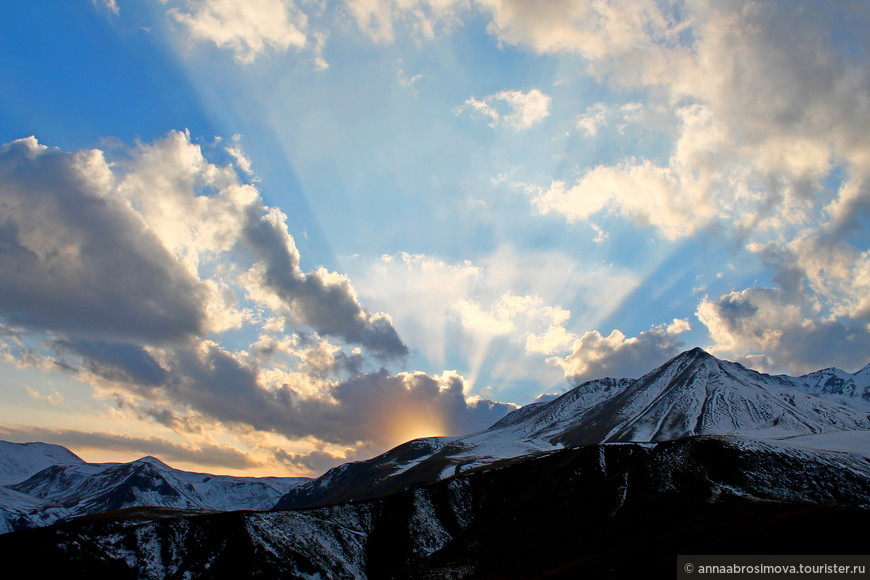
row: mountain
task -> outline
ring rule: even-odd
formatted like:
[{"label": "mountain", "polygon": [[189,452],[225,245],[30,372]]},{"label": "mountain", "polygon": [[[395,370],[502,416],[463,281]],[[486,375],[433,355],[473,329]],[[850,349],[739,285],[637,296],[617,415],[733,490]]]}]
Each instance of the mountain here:
[{"label": "mountain", "polygon": [[835,368],[830,368],[808,374],[798,378],[801,388],[807,392],[815,394],[835,395],[850,399],[859,399],[870,404],[870,363],[854,374],[850,374]]},{"label": "mountain", "polygon": [[84,464],[83,460],[67,449],[61,446],[37,442],[25,443],[16,443],[0,441],[0,487],[19,482],[44,469],[53,465],[72,464]]},{"label": "mountain", "polygon": [[426,486],[375,499],[301,510],[190,515],[138,510],[73,521],[53,527],[0,535],[0,553],[17,555],[4,563],[4,571],[68,578],[417,578],[604,578],[673,577],[677,554],[860,554],[866,551],[865,535],[847,531],[865,529],[870,525],[870,463],[862,456],[847,453],[799,449],[776,442],[733,436],[694,436],[656,443],[613,443],[576,446],[487,464]]},{"label": "mountain", "polygon": [[[294,486],[306,482],[308,478],[263,478],[220,476],[182,471],[170,467],[154,457],[147,457],[128,463],[87,464],[64,448],[52,445],[50,458],[58,461],[20,481],[0,487],[0,532],[43,526],[80,516],[142,506],[208,511],[252,510],[267,509]],[[0,456],[2,464],[30,465],[31,471],[40,465],[38,453],[31,453],[27,462],[19,459],[21,453],[12,452],[8,456]],[[21,444],[6,444],[0,451],[20,449],[12,446]],[[64,462],[72,456],[77,462]],[[19,467],[18,473],[26,472]]]},{"label": "mountain", "polygon": [[[766,439],[802,438],[803,446],[811,445],[815,434],[861,432],[853,438],[862,442],[870,425],[870,403],[859,394],[870,388],[870,374],[866,368],[853,376],[833,369],[801,377],[771,376],[747,369],[738,363],[723,361],[697,348],[681,354],[638,379],[602,379],[585,382],[552,401],[532,404],[515,411],[484,431],[463,437],[418,439],[404,444],[370,460],[341,465],[312,481],[293,488],[275,506],[280,509],[308,507],[381,496],[430,483],[458,473],[502,459],[549,451],[579,444],[638,441],[648,442],[672,440],[694,435],[731,434]],[[817,384],[841,385],[826,390]],[[842,438],[847,450],[852,441]]]},{"label": "mountain", "polygon": [[[870,381],[868,366],[853,374],[830,368],[800,377],[764,375],[693,348],[638,379],[602,379],[585,383],[552,400],[522,407],[482,432],[460,437],[436,437],[410,441],[368,461],[344,464],[310,481],[220,477],[180,472],[151,457],[125,464],[54,463],[19,482],[0,488],[0,499],[19,519],[6,519],[10,529],[31,528],[0,535],[0,553],[16,555],[6,561],[3,572],[77,578],[466,578],[593,577],[626,578],[672,576],[677,554],[861,554],[867,550],[864,534],[849,532],[870,526],[870,401],[865,397]],[[38,460],[17,462],[37,469]]]}]

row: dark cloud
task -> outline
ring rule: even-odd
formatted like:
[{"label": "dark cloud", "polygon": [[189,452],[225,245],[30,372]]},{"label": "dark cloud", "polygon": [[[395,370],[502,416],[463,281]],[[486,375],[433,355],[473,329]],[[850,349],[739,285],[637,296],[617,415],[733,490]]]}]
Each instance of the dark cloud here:
[{"label": "dark cloud", "polygon": [[813,301],[806,297],[801,301],[794,301],[792,296],[778,288],[752,288],[737,292],[733,292],[715,301],[705,300],[699,307],[697,314],[719,344],[716,354],[744,363],[753,368],[767,372],[784,372],[800,374],[835,365],[844,370],[855,370],[870,362],[867,346],[870,342],[870,332],[864,322],[846,317],[821,318],[816,316]]},{"label": "dark cloud", "polygon": [[111,343],[99,341],[69,340],[57,340],[53,344],[56,349],[69,352],[81,357],[83,369],[109,380],[117,382],[127,382],[147,386],[155,386],[165,383],[168,374],[141,346],[124,343]]},{"label": "dark cloud", "polygon": [[287,232],[282,217],[278,212],[252,207],[248,209],[244,236],[264,266],[262,280],[265,286],[277,295],[301,322],[310,326],[322,335],[338,338],[348,343],[361,345],[383,360],[406,357],[409,351],[388,318],[383,315],[373,314],[362,308],[349,281],[342,276],[319,269],[309,273],[302,273],[299,268],[299,257],[293,241]]},{"label": "dark cloud", "polygon": [[[331,386],[324,386],[320,396],[301,396],[288,385],[263,386],[259,369],[213,344],[205,343],[197,346],[178,346],[163,354],[159,370],[150,375],[152,358],[140,359],[141,353],[124,345],[108,345],[76,350],[83,357],[94,355],[97,359],[82,358],[82,367],[97,368],[103,377],[112,379],[143,371],[131,364],[133,360],[150,371],[143,374],[149,379],[162,378],[160,385],[150,384],[155,401],[159,392],[172,406],[190,409],[208,419],[278,433],[291,438],[314,437],[325,442],[353,446],[365,441],[380,446],[403,442],[397,424],[408,426],[417,421],[434,430],[433,434],[458,435],[484,429],[517,407],[485,399],[466,399],[461,377],[455,375],[433,376],[422,373],[401,373],[394,376],[385,370],[357,375]],[[138,414],[173,428],[188,431],[191,427],[179,414],[153,402],[143,405],[126,402],[124,406],[134,408]],[[122,381],[117,383],[119,388],[139,392],[134,385]]]},{"label": "dark cloud", "polygon": [[51,429],[33,426],[10,427],[0,426],[0,437],[6,440],[21,442],[37,441],[58,444],[73,449],[92,449],[121,452],[130,454],[153,455],[167,462],[179,461],[225,468],[243,469],[261,466],[258,462],[238,450],[225,446],[211,445],[183,446],[158,437],[138,437],[97,432],[88,432],[71,429]]},{"label": "dark cloud", "polygon": [[199,282],[183,269],[140,220],[120,201],[106,194],[98,172],[108,168],[100,155],[88,152],[69,154],[40,146],[31,138],[0,146],[0,272],[0,315],[16,325],[68,332],[90,337],[132,338],[159,342],[200,333],[203,322],[201,303],[203,293]]}]

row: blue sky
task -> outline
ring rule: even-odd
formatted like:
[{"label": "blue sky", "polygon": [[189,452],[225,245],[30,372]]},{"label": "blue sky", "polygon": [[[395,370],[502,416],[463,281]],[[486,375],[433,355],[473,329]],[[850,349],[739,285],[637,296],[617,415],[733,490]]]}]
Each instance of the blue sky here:
[{"label": "blue sky", "polygon": [[73,2],[7,3],[0,9],[0,62],[5,74],[0,106],[0,393],[0,438],[63,443],[90,460],[130,460],[150,452],[179,467],[226,473],[314,474],[343,461],[371,456],[413,436],[466,433],[485,427],[516,406],[600,376],[637,376],[694,345],[764,372],[800,374],[832,365],[853,372],[867,363],[870,316],[867,216],[870,205],[870,77],[865,36],[870,10],[863,2],[560,1],[482,0],[78,0]]}]

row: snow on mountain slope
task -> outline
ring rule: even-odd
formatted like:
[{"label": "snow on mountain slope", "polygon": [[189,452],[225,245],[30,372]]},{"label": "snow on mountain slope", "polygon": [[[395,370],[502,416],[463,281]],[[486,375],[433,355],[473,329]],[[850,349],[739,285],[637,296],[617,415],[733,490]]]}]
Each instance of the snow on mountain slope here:
[{"label": "snow on mountain slope", "polygon": [[140,506],[212,511],[268,509],[281,495],[309,478],[264,478],[219,476],[176,470],[152,457],[147,457],[128,463],[53,465],[18,483],[6,486],[0,497],[0,513],[7,529],[20,529],[40,526],[77,516]]},{"label": "snow on mountain slope", "polygon": [[0,534],[14,531],[21,528],[21,524],[26,522],[25,527],[34,527],[47,525],[69,516],[69,510],[55,504],[50,503],[20,492],[0,486]]},{"label": "snow on mountain slope", "polygon": [[798,389],[798,381],[789,377],[765,375],[748,369],[739,364],[720,360],[699,349],[694,349],[679,356],[634,382],[624,391],[589,410],[576,427],[560,435],[557,440],[571,444],[604,441],[659,441],[700,434],[741,434],[768,438],[846,430],[858,430],[870,428],[863,402],[848,404],[840,398],[827,397],[826,393],[810,394]]},{"label": "snow on mountain slope", "polygon": [[799,388],[813,394],[834,395],[840,396],[847,400],[859,400],[866,403],[870,403],[870,363],[856,373],[850,374],[837,368],[830,368],[814,372],[795,379]]},{"label": "snow on mountain slope", "polygon": [[61,446],[36,442],[26,443],[17,443],[0,441],[0,486],[17,483],[44,469],[53,465],[66,464],[83,464],[83,460],[67,449]]},{"label": "snow on mountain slope", "polygon": [[[0,552],[20,554],[29,571],[52,577],[80,576],[158,578],[450,578],[613,577],[664,577],[672,573],[674,553],[744,553],[760,549],[775,553],[843,553],[866,545],[863,535],[836,532],[867,527],[870,501],[870,462],[851,454],[797,449],[780,444],[732,436],[701,436],[657,443],[619,443],[579,446],[505,461],[422,487],[375,499],[296,511],[242,512],[150,519],[119,514],[98,520],[70,522],[52,530],[34,530],[0,537]],[[603,565],[578,567],[604,553],[612,559]],[[819,536],[818,529],[835,530]]]},{"label": "snow on mountain slope", "polygon": [[[341,465],[318,479],[293,489],[275,506],[282,508],[310,506],[382,495],[425,484],[506,458],[545,452],[579,444],[634,441],[647,442],[672,440],[694,435],[729,434],[771,439],[847,431],[858,432],[870,430],[870,403],[859,397],[846,397],[840,392],[808,392],[808,379],[760,374],[735,363],[722,361],[697,348],[683,353],[639,379],[602,379],[586,382],[552,401],[532,404],[508,415],[485,431],[461,437],[412,441],[370,460]],[[860,383],[868,368],[852,376],[853,383],[838,375],[844,385]],[[804,447],[814,441],[806,438]]]}]

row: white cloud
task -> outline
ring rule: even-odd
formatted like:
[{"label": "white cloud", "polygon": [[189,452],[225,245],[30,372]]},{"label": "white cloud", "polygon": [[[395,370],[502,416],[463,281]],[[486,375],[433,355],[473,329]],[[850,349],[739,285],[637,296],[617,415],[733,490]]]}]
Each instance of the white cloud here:
[{"label": "white cloud", "polygon": [[92,3],[96,6],[101,7],[116,16],[120,14],[120,11],[116,0],[92,0]]},{"label": "white cloud", "polygon": [[225,150],[234,160],[237,167],[243,172],[248,175],[252,175],[253,174],[251,161],[244,153],[242,149],[239,145],[234,145],[225,148]]},{"label": "white cloud", "polygon": [[600,165],[589,170],[569,188],[563,181],[555,181],[546,189],[532,187],[529,191],[533,203],[540,213],[557,213],[562,215],[570,222],[584,221],[605,210],[629,217],[642,226],[657,227],[666,238],[674,239],[691,235],[715,215],[715,209],[705,195],[703,190],[695,190],[696,196],[690,196],[691,191],[682,180],[679,172],[647,162],[613,167]]},{"label": "white cloud", "polygon": [[775,272],[776,287],[753,287],[725,294],[714,300],[706,298],[699,304],[696,315],[707,327],[714,342],[710,349],[763,371],[803,373],[834,364],[848,370],[867,364],[866,346],[870,337],[870,251],[861,251],[830,233],[806,232],[791,241],[749,245],[749,249],[759,254]]},{"label": "white cloud", "polygon": [[182,8],[171,8],[168,12],[175,20],[186,26],[194,39],[212,42],[219,47],[229,49],[239,63],[249,63],[268,50],[283,52],[292,47],[299,49],[305,47],[308,41],[307,37],[308,21],[306,14],[300,10],[293,0],[247,0],[240,2],[233,0],[182,0]]},{"label": "white cloud", "polygon": [[632,102],[617,106],[611,106],[604,103],[597,103],[588,107],[584,114],[577,116],[576,127],[584,132],[587,136],[594,137],[598,135],[599,129],[616,121],[618,133],[622,133],[629,124],[639,120],[643,112],[643,103]]},{"label": "white cloud", "polygon": [[583,57],[591,72],[600,76],[614,76],[623,83],[644,85],[665,82],[664,72],[671,67],[677,66],[688,57],[679,41],[685,25],[678,19],[660,9],[660,4],[651,0],[634,1],[620,0],[579,2],[571,0],[558,0],[546,3],[530,3],[523,0],[478,0],[477,4],[490,14],[491,21],[488,29],[502,42],[531,48],[540,53],[575,53]]},{"label": "white cloud", "polygon": [[626,337],[620,330],[613,330],[610,335],[605,337],[595,330],[586,332],[574,342],[571,353],[566,357],[551,357],[548,362],[561,368],[568,379],[576,383],[605,376],[636,378],[677,355],[682,345],[677,336],[691,329],[687,319],[674,319],[672,323],[655,326],[635,337]]},{"label": "white cloud", "polygon": [[410,30],[417,39],[431,39],[451,29],[459,20],[459,15],[469,7],[469,0],[344,0],[344,4],[358,27],[375,42],[390,43],[394,41],[397,26]]},{"label": "white cloud", "polygon": [[0,231],[0,267],[6,272],[0,281],[0,316],[21,327],[73,333],[91,337],[159,341],[174,340],[202,333],[207,325],[202,305],[209,300],[209,289],[186,267],[177,260],[155,232],[116,194],[119,180],[101,151],[93,150],[69,154],[39,145],[33,137],[0,146],[0,178],[4,216]]},{"label": "white cloud", "polygon": [[[371,372],[385,361],[403,357],[408,351],[387,315],[363,308],[348,277],[321,267],[305,273],[299,266],[300,256],[283,213],[265,205],[255,187],[241,183],[233,167],[212,164],[187,133],[175,132],[160,140],[144,145],[111,162],[98,150],[69,153],[44,147],[32,137],[0,146],[0,203],[6,209],[0,229],[0,263],[7,274],[0,279],[1,356],[8,362],[71,374],[143,421],[154,421],[180,433],[207,431],[212,423],[234,432],[274,432],[292,440],[310,440],[318,450],[334,445],[377,451],[415,434],[413,426],[425,424],[429,435],[466,432],[485,428],[514,407],[468,395],[465,379],[453,371],[440,374]],[[219,333],[231,327],[256,337],[246,349],[232,350],[218,343]],[[459,265],[455,276],[474,276],[474,267]],[[345,455],[322,451],[334,459]]]},{"label": "white cloud", "polygon": [[515,90],[504,90],[485,97],[479,100],[473,97],[469,98],[462,106],[457,109],[457,113],[462,113],[468,111],[474,112],[491,119],[490,125],[494,127],[505,126],[519,130],[528,129],[542,121],[548,116],[551,98],[537,89],[532,89],[526,93]]}]

